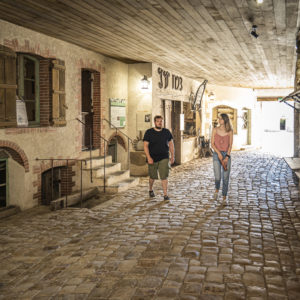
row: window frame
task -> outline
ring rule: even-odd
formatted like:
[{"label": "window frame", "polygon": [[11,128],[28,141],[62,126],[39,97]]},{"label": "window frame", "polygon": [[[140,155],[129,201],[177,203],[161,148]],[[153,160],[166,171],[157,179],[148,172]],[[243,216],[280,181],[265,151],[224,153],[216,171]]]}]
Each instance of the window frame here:
[{"label": "window frame", "polygon": [[[25,100],[24,98],[25,89],[24,91],[25,84],[24,67],[24,58],[30,59],[30,60],[34,61],[35,67],[35,121],[29,121],[28,119],[28,127],[35,127],[40,125],[40,82],[39,65],[39,61],[40,60],[35,57],[28,54],[21,53],[17,53],[18,71],[18,83],[17,81],[18,89],[18,96],[26,102],[26,98]],[[28,117],[28,112],[27,115]]]}]

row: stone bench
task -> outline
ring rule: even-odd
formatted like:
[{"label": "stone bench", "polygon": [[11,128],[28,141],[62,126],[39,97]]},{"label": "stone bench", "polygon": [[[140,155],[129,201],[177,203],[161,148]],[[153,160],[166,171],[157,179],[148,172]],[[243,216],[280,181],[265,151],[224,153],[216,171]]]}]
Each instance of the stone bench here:
[{"label": "stone bench", "polygon": [[[294,173],[298,180],[300,179],[300,157],[285,157],[284,159],[287,164],[291,169]],[[300,192],[300,181],[298,184],[299,190],[299,194]]]},{"label": "stone bench", "polygon": [[285,157],[284,159],[285,161],[292,170],[295,171],[300,170],[300,157]]}]

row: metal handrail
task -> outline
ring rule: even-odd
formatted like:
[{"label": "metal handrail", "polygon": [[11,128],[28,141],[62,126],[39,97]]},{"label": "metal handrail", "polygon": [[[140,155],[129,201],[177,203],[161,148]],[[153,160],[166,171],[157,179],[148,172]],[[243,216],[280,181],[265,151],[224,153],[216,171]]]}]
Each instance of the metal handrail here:
[{"label": "metal handrail", "polygon": [[[104,194],[106,191],[106,155],[106,143],[108,143],[108,140],[107,140],[103,137],[97,132],[93,132],[93,133],[97,133],[95,134],[104,141],[104,175],[103,184],[103,188]],[[90,131],[90,174],[91,182],[93,182],[92,167],[92,153],[91,155],[92,148],[92,130],[91,126],[87,125],[85,124],[87,123],[82,122],[80,119],[76,118],[76,120],[80,122],[82,124],[87,127],[89,127]]]},{"label": "metal handrail", "polygon": [[78,159],[62,158],[56,159],[50,158],[44,159],[36,158],[37,161],[51,161],[51,203],[53,200],[53,186],[54,170],[53,162],[56,161],[66,161],[66,202],[66,207],[68,207],[68,201],[67,203],[68,197],[68,171],[69,161],[80,161],[81,166],[80,173],[80,204],[82,208],[82,163],[84,162],[86,166],[86,160],[82,159]]},{"label": "metal handrail", "polygon": [[127,137],[128,149],[127,147],[128,155],[128,162],[127,167],[129,171],[130,168],[130,143],[129,143],[130,141],[132,145],[133,144],[133,140],[127,135],[119,129],[113,124],[108,120],[104,118],[105,121],[107,122],[116,129],[116,133],[119,132],[125,136]]}]

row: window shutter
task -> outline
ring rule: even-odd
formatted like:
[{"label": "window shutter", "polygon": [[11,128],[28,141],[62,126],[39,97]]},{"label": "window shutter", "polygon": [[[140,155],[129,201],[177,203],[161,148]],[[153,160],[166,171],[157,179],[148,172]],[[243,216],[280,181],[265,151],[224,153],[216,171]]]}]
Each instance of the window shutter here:
[{"label": "window shutter", "polygon": [[64,61],[58,60],[53,60],[52,63],[52,120],[53,126],[65,126],[66,124],[66,108],[65,97],[65,66]]},{"label": "window shutter", "polygon": [[10,49],[1,45],[0,46],[0,127],[16,127],[16,91],[17,87],[16,82],[16,53]]}]

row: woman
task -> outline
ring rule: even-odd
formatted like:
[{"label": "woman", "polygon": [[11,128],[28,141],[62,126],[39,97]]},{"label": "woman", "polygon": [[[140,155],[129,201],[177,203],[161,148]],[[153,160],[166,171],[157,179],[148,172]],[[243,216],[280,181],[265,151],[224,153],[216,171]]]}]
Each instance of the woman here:
[{"label": "woman", "polygon": [[215,179],[215,188],[214,199],[217,199],[220,186],[221,178],[222,177],[223,184],[222,191],[223,199],[223,203],[225,203],[227,195],[231,165],[231,158],[230,154],[232,149],[233,137],[233,130],[231,125],[230,120],[227,114],[221,114],[218,118],[219,126],[213,129],[211,143],[213,150],[214,148],[213,159],[213,164]]}]

